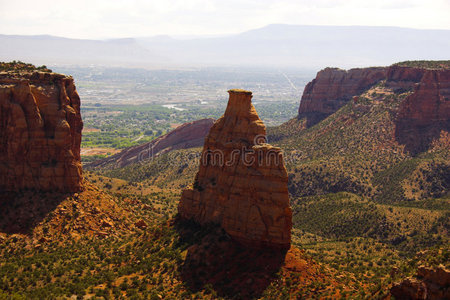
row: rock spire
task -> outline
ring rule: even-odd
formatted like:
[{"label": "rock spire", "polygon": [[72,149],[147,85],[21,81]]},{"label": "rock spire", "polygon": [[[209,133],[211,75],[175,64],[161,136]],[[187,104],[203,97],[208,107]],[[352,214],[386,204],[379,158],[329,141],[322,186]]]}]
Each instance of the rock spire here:
[{"label": "rock spire", "polygon": [[192,189],[184,190],[181,199],[178,210],[181,218],[192,219],[200,224],[213,223],[219,224],[232,238],[248,246],[259,247],[289,248],[291,235],[292,217],[287,186],[288,177],[283,161],[281,150],[266,143],[266,129],[251,102],[252,93],[248,91],[235,89],[229,91],[229,101],[224,115],[215,122],[206,138],[200,161],[200,166]]}]

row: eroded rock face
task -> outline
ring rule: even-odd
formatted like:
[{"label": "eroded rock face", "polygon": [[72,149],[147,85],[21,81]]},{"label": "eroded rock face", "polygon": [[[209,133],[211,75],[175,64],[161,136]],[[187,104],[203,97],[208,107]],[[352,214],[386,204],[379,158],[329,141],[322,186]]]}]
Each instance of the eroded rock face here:
[{"label": "eroded rock face", "polygon": [[360,94],[368,88],[386,77],[387,68],[381,67],[374,67],[372,68],[361,68],[348,70],[348,71],[336,68],[327,68],[318,72],[316,78],[307,84],[304,90],[301,100],[299,110],[299,118],[307,118],[307,128],[319,122],[335,112],[349,101],[352,97]]},{"label": "eroded rock face", "polygon": [[7,191],[16,191],[24,189],[32,189],[50,191],[74,192],[82,189],[82,172],[80,158],[80,150],[82,123],[80,112],[80,100],[72,78],[60,74],[40,72],[18,73],[1,72],[0,77],[0,190]]},{"label": "eroded rock face", "polygon": [[430,144],[434,139],[438,138],[442,130],[446,131],[450,131],[450,70],[422,70],[423,75],[415,86],[414,92],[405,99],[401,104],[397,115],[395,135],[398,142],[405,145],[406,150],[414,154],[426,150]]},{"label": "eroded rock face", "polygon": [[183,191],[178,210],[181,218],[192,219],[201,224],[212,223],[220,224],[223,229],[234,239],[246,245],[257,247],[267,246],[277,248],[289,248],[292,223],[292,213],[289,203],[287,184],[288,178],[280,149],[265,143],[266,128],[258,116],[251,102],[252,92],[240,90],[229,90],[230,98],[224,115],[214,123],[205,141],[199,168],[194,184],[194,188]]},{"label": "eroded rock face", "polygon": [[124,167],[130,164],[149,159],[157,155],[178,149],[184,149],[202,146],[204,143],[205,138],[214,122],[214,119],[203,119],[183,124],[172,131],[148,143],[124,149],[124,150],[116,154],[101,160],[96,161],[91,163],[86,166],[88,168],[119,168]]},{"label": "eroded rock face", "polygon": [[422,68],[408,67],[396,65],[393,65],[388,68],[386,76],[386,87],[393,89],[396,93],[415,89],[414,88],[415,84],[421,81],[422,78],[426,71],[426,69]]},{"label": "eroded rock face", "polygon": [[407,278],[400,282],[393,285],[391,289],[391,294],[399,299],[450,299],[450,271],[449,271],[442,267],[432,268],[421,266],[418,270],[416,278]]},{"label": "eroded rock face", "polygon": [[302,129],[310,127],[324,119],[346,104],[353,96],[357,96],[366,90],[382,81],[384,87],[398,94],[407,92],[412,93],[402,101],[398,109],[395,125],[395,137],[398,143],[405,145],[406,151],[413,155],[428,149],[433,140],[439,139],[440,133],[450,131],[450,70],[445,68],[433,69],[434,68],[401,66],[397,64],[389,67],[382,67],[358,69],[352,69],[348,71],[332,68],[327,68],[317,73],[317,77],[306,86],[300,103],[298,119],[304,119]]}]

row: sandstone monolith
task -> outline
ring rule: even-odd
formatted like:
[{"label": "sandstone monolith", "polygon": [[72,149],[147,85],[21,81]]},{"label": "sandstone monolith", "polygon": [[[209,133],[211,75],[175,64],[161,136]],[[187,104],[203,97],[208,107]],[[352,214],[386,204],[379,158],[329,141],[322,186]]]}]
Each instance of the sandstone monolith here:
[{"label": "sandstone monolith", "polygon": [[81,133],[83,125],[80,112],[80,100],[72,78],[64,75],[47,72],[11,72],[0,72],[0,191],[17,191],[25,189],[32,189],[46,191],[77,192],[81,190],[83,181],[80,154]]},{"label": "sandstone monolith", "polygon": [[205,141],[200,161],[200,166],[192,188],[183,191],[178,210],[181,218],[186,219],[191,219],[201,224],[214,223],[218,224],[235,240],[245,245],[257,247],[290,248],[292,217],[287,186],[288,178],[284,164],[281,150],[266,143],[266,129],[251,102],[252,93],[244,90],[229,90],[229,101],[224,115],[214,123]]}]

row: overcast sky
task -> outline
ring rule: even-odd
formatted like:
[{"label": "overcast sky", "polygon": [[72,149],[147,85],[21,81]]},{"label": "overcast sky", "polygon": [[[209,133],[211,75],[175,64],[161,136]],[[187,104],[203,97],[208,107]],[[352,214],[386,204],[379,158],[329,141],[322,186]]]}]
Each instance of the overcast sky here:
[{"label": "overcast sky", "polygon": [[0,34],[19,34],[26,35],[47,34],[75,38],[89,38],[89,39],[162,35],[216,35],[237,33],[271,24],[332,25],[356,25],[395,26],[425,29],[450,29],[450,0],[272,0],[69,0],[0,0]]}]

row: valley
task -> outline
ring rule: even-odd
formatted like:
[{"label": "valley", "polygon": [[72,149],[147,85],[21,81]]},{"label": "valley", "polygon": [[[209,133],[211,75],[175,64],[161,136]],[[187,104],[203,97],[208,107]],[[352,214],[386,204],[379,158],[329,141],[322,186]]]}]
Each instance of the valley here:
[{"label": "valley", "polygon": [[51,66],[56,71],[77,77],[77,89],[83,100],[81,111],[85,125],[82,144],[83,160],[88,162],[107,156],[108,151],[98,153],[88,150],[96,147],[110,149],[111,154],[117,150],[151,141],[184,123],[206,118],[219,118],[226,106],[225,92],[232,86],[241,86],[244,81],[246,88],[257,92],[256,106],[265,123],[271,126],[278,125],[294,117],[301,91],[312,74],[301,70],[286,70],[271,68],[204,68],[180,70],[153,70],[126,68],[86,67],[67,66]]},{"label": "valley", "polygon": [[[450,137],[450,61],[415,61],[378,68],[374,76],[370,68],[347,71],[328,68],[314,76],[287,74],[290,80],[272,73],[246,73],[233,75],[231,71],[163,71],[81,69],[57,69],[74,77],[82,100],[80,111],[84,124],[81,149],[84,189],[75,191],[1,191],[0,236],[0,298],[68,298],[140,299],[259,298],[269,299],[322,298],[381,299],[389,297],[391,288],[403,279],[416,274],[419,266],[450,268]],[[206,202],[209,195],[221,196],[223,192],[208,193],[208,189],[224,190],[212,178],[215,171],[204,171],[199,184],[197,173],[202,160],[202,147],[196,144],[175,147],[184,136],[170,137],[169,133],[180,124],[206,118],[218,119],[226,109],[226,90],[242,81],[248,82],[246,89],[252,90],[254,107],[267,128],[267,141],[281,151],[286,169],[286,186],[292,211],[291,249],[284,251],[253,249],[237,244],[225,225],[201,225],[179,217],[179,203],[183,190],[190,189],[201,192],[206,188]],[[126,160],[128,148],[150,143],[159,137],[161,146],[155,157],[136,161]],[[103,150],[83,156],[83,148]],[[230,137],[242,135],[236,124]],[[112,154],[116,155],[113,163],[105,161]],[[256,169],[249,177],[264,171]],[[417,107],[428,114],[417,113]],[[448,287],[439,290],[448,294]]]}]

